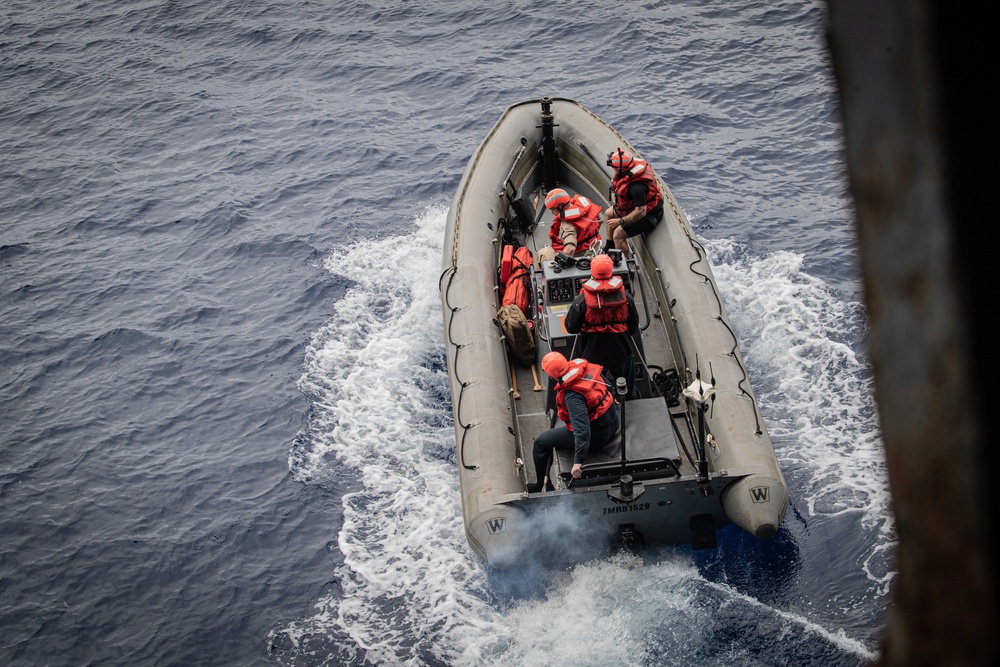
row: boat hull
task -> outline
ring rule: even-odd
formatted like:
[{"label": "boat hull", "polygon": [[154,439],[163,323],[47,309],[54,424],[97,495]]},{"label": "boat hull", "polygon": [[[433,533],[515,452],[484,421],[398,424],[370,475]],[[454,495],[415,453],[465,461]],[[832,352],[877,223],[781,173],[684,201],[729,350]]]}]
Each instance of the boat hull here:
[{"label": "boat hull", "polygon": [[[707,259],[679,205],[661,180],[665,201],[664,220],[638,244],[640,270],[670,331],[679,371],[685,382],[699,375],[707,382],[711,375],[718,390],[709,408],[701,412],[709,439],[705,452],[708,475],[671,474],[639,480],[631,492],[639,497],[623,497],[619,480],[537,494],[526,493],[525,478],[534,436],[549,424],[550,415],[532,415],[526,401],[515,401],[511,364],[495,319],[501,304],[496,275],[505,226],[512,218],[510,188],[539,191],[544,184],[546,137],[540,123],[540,99],[509,106],[470,160],[448,214],[440,288],[465,527],[470,545],[492,566],[502,570],[514,565],[559,514],[571,519],[577,533],[601,539],[634,530],[644,543],[714,543],[714,530],[731,521],[758,538],[771,537],[781,524],[788,504],[787,488],[749,381],[735,337]],[[610,173],[597,158],[621,147],[641,157],[621,135],[578,103],[564,99],[546,100],[554,121],[560,183],[596,194],[610,185]]]}]

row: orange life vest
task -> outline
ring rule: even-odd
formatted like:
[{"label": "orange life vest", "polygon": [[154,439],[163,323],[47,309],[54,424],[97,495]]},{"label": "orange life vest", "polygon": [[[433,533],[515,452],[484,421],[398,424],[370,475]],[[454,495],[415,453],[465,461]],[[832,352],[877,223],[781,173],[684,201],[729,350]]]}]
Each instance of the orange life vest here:
[{"label": "orange life vest", "polygon": [[582,332],[596,332],[623,333],[627,331],[628,311],[628,303],[623,282],[621,276],[613,276],[609,279],[603,280],[592,278],[584,283],[581,291],[586,302],[585,321],[581,328]]},{"label": "orange life vest", "polygon": [[613,397],[605,383],[601,373],[603,369],[600,365],[590,363],[584,359],[577,358],[569,361],[569,370],[559,380],[556,390],[556,405],[559,418],[572,430],[570,418],[565,402],[564,393],[568,390],[574,391],[584,396],[587,407],[589,419],[592,422],[604,414],[613,405]]},{"label": "orange life vest", "polygon": [[550,246],[556,251],[561,253],[564,249],[564,245],[559,235],[559,230],[562,222],[569,222],[577,229],[577,252],[584,251],[599,235],[601,206],[590,201],[587,197],[578,194],[573,196],[569,203],[560,211],[556,211],[552,225],[549,231]]},{"label": "orange life vest", "polygon": [[648,189],[646,204],[647,213],[664,200],[662,194],[654,176],[653,171],[646,161],[635,159],[631,168],[621,177],[616,175],[613,181],[613,186],[616,196],[615,210],[619,215],[624,216],[636,208],[635,204],[629,197],[628,191],[631,184],[635,182],[644,183]]}]

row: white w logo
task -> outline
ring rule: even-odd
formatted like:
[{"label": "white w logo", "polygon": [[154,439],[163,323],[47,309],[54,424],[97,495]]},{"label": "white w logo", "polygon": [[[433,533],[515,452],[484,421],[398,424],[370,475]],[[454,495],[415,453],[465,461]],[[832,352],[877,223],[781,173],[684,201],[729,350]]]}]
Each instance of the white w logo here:
[{"label": "white w logo", "polygon": [[498,517],[486,521],[489,533],[494,535],[505,532],[505,517]]},{"label": "white w logo", "polygon": [[769,489],[765,486],[760,487],[755,487],[748,490],[754,503],[759,503],[768,502],[768,495]]}]

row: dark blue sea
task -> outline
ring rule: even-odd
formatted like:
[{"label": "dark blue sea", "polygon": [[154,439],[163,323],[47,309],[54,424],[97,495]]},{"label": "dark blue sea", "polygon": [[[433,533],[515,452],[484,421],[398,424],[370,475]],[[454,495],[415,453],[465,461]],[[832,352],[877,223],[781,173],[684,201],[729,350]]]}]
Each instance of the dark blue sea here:
[{"label": "dark blue sea", "polygon": [[[824,41],[825,4],[816,0],[481,1],[3,0],[0,17],[0,664],[15,667],[44,665],[773,666],[862,666],[876,656],[893,586],[895,537],[872,382],[835,84]],[[759,542],[727,527],[715,552],[665,547],[639,556],[620,554],[548,571],[493,572],[475,556],[464,539],[437,285],[446,212],[467,160],[508,104],[544,95],[575,98],[623,133],[665,178],[709,250],[792,496],[786,522],[772,541]]]}]

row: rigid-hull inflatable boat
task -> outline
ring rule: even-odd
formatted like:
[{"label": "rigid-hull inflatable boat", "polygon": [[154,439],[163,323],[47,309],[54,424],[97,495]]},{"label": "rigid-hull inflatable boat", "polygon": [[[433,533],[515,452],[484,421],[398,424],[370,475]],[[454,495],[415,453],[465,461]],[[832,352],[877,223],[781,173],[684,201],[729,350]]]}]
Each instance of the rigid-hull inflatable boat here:
[{"label": "rigid-hull inflatable boat", "polygon": [[[731,522],[760,539],[770,538],[782,523],[789,495],[706,254],[666,184],[657,176],[663,195],[664,216],[652,232],[630,239],[632,258],[607,247],[641,314],[639,332],[633,337],[639,397],[618,402],[625,429],[614,442],[589,456],[580,479],[571,478],[572,456],[557,451],[547,472],[549,486],[531,494],[527,485],[536,479],[532,456],[533,441],[540,432],[557,424],[553,386],[537,363],[550,350],[562,351],[568,359],[579,355],[579,342],[561,326],[565,311],[590,275],[588,256],[536,261],[548,240],[553,215],[544,205],[545,193],[556,186],[607,207],[612,204],[610,154],[622,149],[641,159],[639,152],[612,128],[574,100],[543,98],[510,105],[470,159],[448,214],[440,286],[464,520],[468,542],[493,568],[508,569],[547,540],[564,552],[583,553],[590,547],[690,544],[696,549],[715,547],[716,531]],[[536,344],[535,364],[515,363],[499,320],[505,245],[522,245],[531,250],[529,325]]]}]

